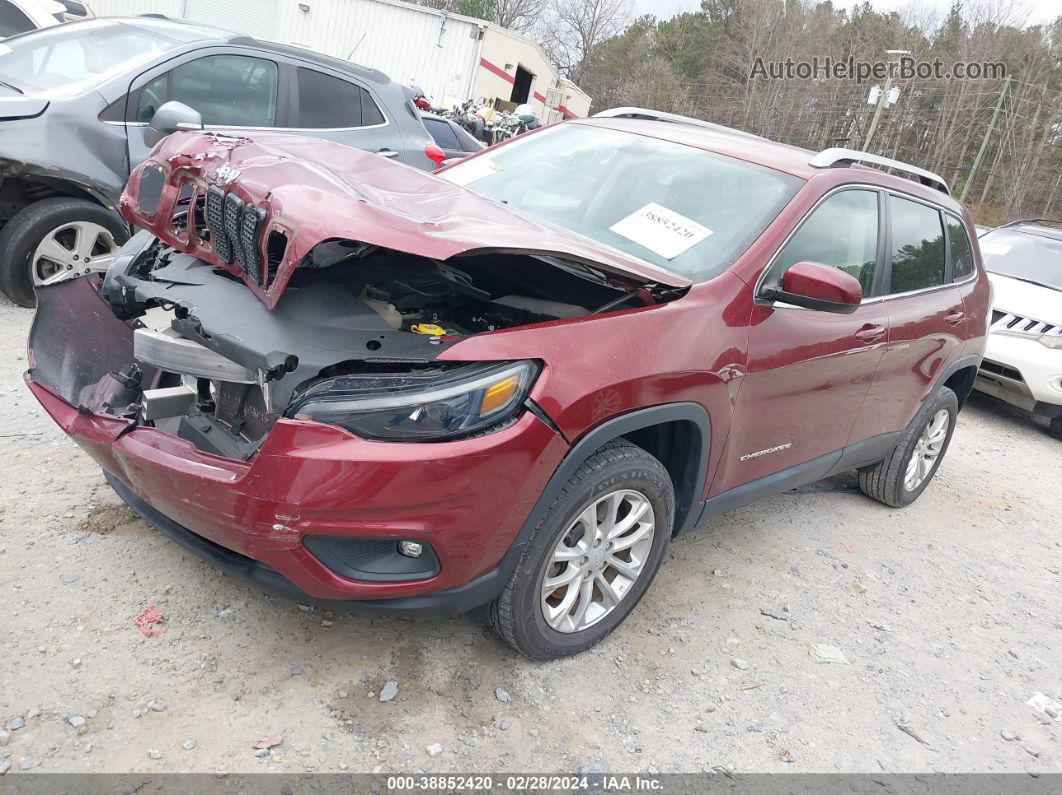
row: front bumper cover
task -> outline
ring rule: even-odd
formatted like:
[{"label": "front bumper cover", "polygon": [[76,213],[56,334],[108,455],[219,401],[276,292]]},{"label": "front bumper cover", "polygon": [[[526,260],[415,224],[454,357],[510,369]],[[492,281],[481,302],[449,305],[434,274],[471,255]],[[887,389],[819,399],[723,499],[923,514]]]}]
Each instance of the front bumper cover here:
[{"label": "front bumper cover", "polygon": [[[249,460],[226,458],[202,451],[187,440],[109,413],[100,405],[97,384],[131,357],[132,326],[116,319],[87,279],[79,279],[42,289],[30,340],[29,387],[49,414],[104,470],[119,494],[152,525],[226,569],[272,588],[362,611],[455,614],[493,598],[507,580],[510,562],[519,556],[518,533],[568,447],[562,438],[530,411],[512,425],[489,435],[447,443],[387,443],[362,440],[340,428],[302,420],[279,419]],[[422,540],[438,555],[439,573],[424,579],[381,582],[350,579],[323,564],[302,542],[305,536]]]}]

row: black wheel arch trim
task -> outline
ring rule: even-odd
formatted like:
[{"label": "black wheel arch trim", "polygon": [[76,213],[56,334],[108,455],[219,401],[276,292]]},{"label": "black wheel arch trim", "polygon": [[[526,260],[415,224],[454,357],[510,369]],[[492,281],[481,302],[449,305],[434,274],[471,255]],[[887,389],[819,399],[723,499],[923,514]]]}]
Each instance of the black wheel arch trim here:
[{"label": "black wheel arch trim", "polygon": [[676,499],[676,512],[673,536],[692,528],[699,517],[702,505],[701,494],[706,481],[711,432],[709,415],[702,405],[691,402],[681,402],[661,405],[635,410],[608,420],[596,426],[577,440],[550,478],[524,523],[513,544],[524,544],[538,525],[565,485],[581,464],[603,445],[636,431],[673,422],[690,422],[697,428],[696,438],[690,446],[686,470],[693,473],[688,482],[681,484],[688,493],[682,505]]},{"label": "black wheel arch trim", "polygon": [[[972,367],[976,373],[980,366],[983,356],[976,354],[969,354],[958,357],[954,360],[937,375],[934,381],[932,388],[926,393],[926,397],[956,373],[961,370]],[[959,396],[960,410],[963,404],[965,396]]]}]

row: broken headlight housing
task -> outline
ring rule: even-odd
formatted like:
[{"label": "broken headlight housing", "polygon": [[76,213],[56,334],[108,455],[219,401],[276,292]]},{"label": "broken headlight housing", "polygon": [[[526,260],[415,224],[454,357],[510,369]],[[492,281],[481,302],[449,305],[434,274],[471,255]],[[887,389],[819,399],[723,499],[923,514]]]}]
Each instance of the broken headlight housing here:
[{"label": "broken headlight housing", "polygon": [[339,426],[362,438],[383,441],[443,441],[472,436],[504,425],[518,414],[539,371],[537,363],[530,361],[462,365],[452,369],[390,374],[370,373],[328,377],[315,382],[296,395],[285,415]]}]

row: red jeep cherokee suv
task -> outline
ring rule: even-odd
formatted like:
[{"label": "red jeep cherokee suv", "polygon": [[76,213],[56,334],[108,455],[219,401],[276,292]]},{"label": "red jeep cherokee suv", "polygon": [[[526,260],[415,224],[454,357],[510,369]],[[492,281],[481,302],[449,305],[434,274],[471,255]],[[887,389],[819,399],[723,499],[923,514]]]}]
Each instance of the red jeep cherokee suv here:
[{"label": "red jeep cherokee suv", "polygon": [[29,386],[48,412],[102,468],[116,492],[157,529],[228,570],[305,599],[360,612],[457,614],[485,604],[493,629],[525,655],[548,660],[598,643],[626,617],[650,585],[670,540],[731,508],[853,468],[866,495],[897,508],[916,500],[939,467],[983,353],[990,295],[969,216],[937,175],[849,150],[806,151],[694,120],[631,108],[528,133],[432,175],[328,142],[264,134],[252,140],[192,131],[170,135],[132,174],[121,203],[125,218],[143,230],[126,245],[101,284],[84,278],[41,287],[30,343]]}]

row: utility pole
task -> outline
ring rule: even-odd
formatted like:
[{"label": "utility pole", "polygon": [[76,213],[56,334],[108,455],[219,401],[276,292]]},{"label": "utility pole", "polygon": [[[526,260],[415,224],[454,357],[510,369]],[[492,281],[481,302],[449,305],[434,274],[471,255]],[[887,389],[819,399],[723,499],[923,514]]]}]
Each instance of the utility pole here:
[{"label": "utility pole", "polygon": [[[868,152],[870,144],[878,126],[883,111],[888,103],[888,99],[892,85],[893,74],[890,68],[883,88],[878,98],[875,111],[865,140],[863,146],[863,151]],[[886,53],[893,57],[895,63],[896,56],[907,55],[911,52],[904,50],[887,50]]]},{"label": "utility pole", "polygon": [[990,138],[993,132],[1007,92],[1012,78],[1007,74],[987,130],[959,198],[960,202],[965,202],[966,198],[989,143]]}]

